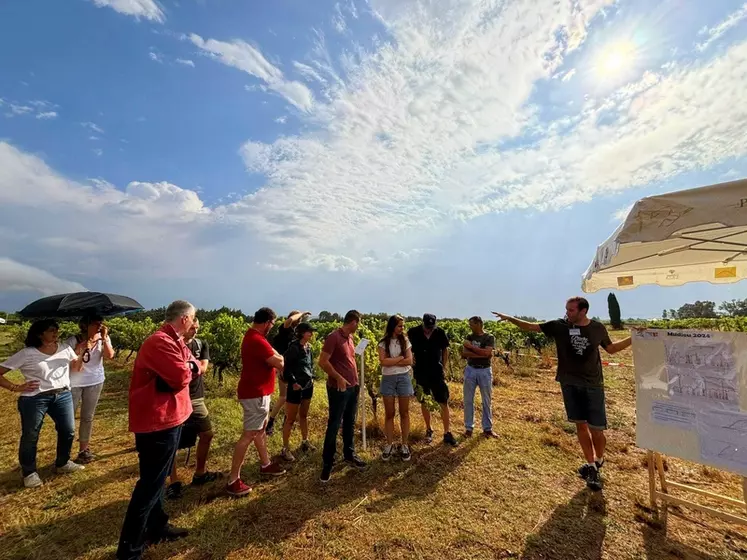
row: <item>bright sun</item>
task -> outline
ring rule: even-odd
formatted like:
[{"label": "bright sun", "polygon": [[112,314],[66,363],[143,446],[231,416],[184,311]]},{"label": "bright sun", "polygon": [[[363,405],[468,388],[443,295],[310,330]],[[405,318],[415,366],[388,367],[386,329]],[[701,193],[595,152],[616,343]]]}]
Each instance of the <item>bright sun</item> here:
[{"label": "bright sun", "polygon": [[599,56],[596,65],[596,70],[599,76],[603,78],[613,78],[618,77],[630,69],[635,60],[636,54],[634,45],[628,42],[619,42],[607,46]]}]

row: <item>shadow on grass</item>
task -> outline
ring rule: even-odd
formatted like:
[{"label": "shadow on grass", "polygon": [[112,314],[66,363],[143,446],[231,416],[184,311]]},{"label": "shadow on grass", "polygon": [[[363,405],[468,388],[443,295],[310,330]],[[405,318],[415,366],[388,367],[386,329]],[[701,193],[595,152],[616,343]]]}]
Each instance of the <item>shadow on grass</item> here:
[{"label": "shadow on grass", "polygon": [[527,538],[525,550],[521,557],[522,560],[565,560],[569,559],[582,560],[600,560],[602,556],[602,548],[606,532],[604,520],[606,516],[606,500],[601,492],[595,493],[585,488],[577,493],[568,503],[558,506],[540,530]]},{"label": "shadow on grass", "polygon": [[[674,558],[685,558],[689,560],[716,560],[724,556],[714,556],[692,547],[671,539],[667,535],[668,519],[671,510],[665,503],[659,511],[658,515],[648,516],[640,516],[639,520],[645,522],[642,531],[645,551],[647,560],[666,560]],[[735,558],[743,556],[747,550],[747,541],[743,536],[727,534],[724,540],[728,547],[735,552]],[[694,522],[688,518],[680,508],[672,509],[672,515],[677,517],[687,522]]]},{"label": "shadow on grass", "polygon": [[[439,483],[462,464],[471,450],[482,441],[477,438],[453,450],[438,444],[417,454],[411,463],[398,462],[384,463],[375,459],[363,473],[345,466],[336,466],[330,482],[323,485],[319,480],[321,461],[306,461],[265,492],[259,484],[240,506],[223,515],[207,515],[185,541],[153,550],[153,558],[166,558],[185,551],[189,559],[224,558],[236,551],[252,545],[274,548],[303,529],[308,521],[319,518],[326,539],[333,539],[335,533],[341,533],[359,517],[367,513],[380,513],[396,506],[399,501],[419,496],[425,498],[434,491]],[[218,498],[215,492],[199,497],[201,503]],[[373,490],[384,499],[360,503],[366,497],[371,498]],[[337,511],[335,520],[324,520],[324,513]],[[192,503],[185,503],[180,506],[186,511],[192,508]],[[180,513],[171,508],[175,520]],[[348,508],[340,509],[341,504],[353,504]],[[230,539],[222,536],[231,535]]]}]

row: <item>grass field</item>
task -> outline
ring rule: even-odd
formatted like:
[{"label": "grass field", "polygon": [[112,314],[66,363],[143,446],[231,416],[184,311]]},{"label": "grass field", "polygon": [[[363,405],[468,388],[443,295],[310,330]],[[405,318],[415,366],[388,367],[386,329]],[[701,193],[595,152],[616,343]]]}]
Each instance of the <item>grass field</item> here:
[{"label": "grass field", "polygon": [[[166,504],[174,523],[192,530],[188,539],[149,548],[147,558],[351,559],[355,558],[522,559],[743,559],[747,557],[747,532],[691,510],[669,509],[666,516],[655,519],[646,505],[648,486],[644,452],[635,447],[634,381],[631,367],[606,368],[610,428],[604,492],[591,494],[574,473],[581,460],[572,427],[565,422],[559,388],[551,371],[533,368],[531,362],[511,370],[495,365],[500,384],[494,388],[493,404],[495,428],[502,438],[490,441],[474,437],[453,450],[442,446],[439,439],[428,447],[422,441],[424,429],[418,406],[412,405],[414,460],[382,463],[378,457],[382,438],[371,439],[369,450],[360,454],[372,462],[366,472],[336,469],[329,485],[319,484],[320,452],[298,459],[284,478],[259,480],[256,452],[250,450],[242,475],[255,488],[244,500],[226,497],[221,483],[198,489],[188,488],[182,500]],[[80,474],[53,476],[55,431],[47,417],[39,447],[40,474],[46,483],[41,489],[23,490],[17,460],[17,447],[20,431],[15,394],[0,392],[0,413],[5,420],[0,440],[0,559],[113,558],[121,524],[138,471],[133,436],[127,432],[128,364],[109,364],[107,380],[94,423],[92,448],[99,458]],[[228,471],[233,444],[241,430],[241,412],[235,398],[235,378],[220,388],[208,377],[208,404],[216,433],[208,468]],[[741,488],[738,477],[675,459],[666,461],[670,476],[739,499]],[[317,386],[310,416],[311,438],[320,449],[326,421],[326,395],[322,384]],[[461,386],[451,384],[454,434],[463,432]],[[272,453],[279,453],[282,439],[278,433],[270,441]],[[178,458],[185,479],[190,480],[192,465],[185,469],[183,451]],[[8,355],[7,340],[0,338],[0,359]],[[627,350],[619,360],[629,365],[632,358]],[[442,436],[440,421],[433,422],[437,437]],[[369,408],[370,429],[377,431]],[[296,430],[293,444],[301,443]]]}]

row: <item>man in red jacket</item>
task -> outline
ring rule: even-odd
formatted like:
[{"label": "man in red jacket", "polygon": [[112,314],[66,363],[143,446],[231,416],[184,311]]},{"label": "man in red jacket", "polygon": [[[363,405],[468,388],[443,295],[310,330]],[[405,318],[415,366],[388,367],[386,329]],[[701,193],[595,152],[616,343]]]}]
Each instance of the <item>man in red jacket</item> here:
[{"label": "man in red jacket", "polygon": [[199,365],[183,341],[183,336],[191,327],[195,319],[195,308],[187,301],[174,301],[166,310],[165,322],[160,329],[146,339],[139,350],[134,364],[129,391],[129,430],[134,432],[139,464],[140,477],[135,486],[123,525],[117,552],[117,560],[133,560],[141,558],[145,544],[181,538],[187,535],[187,531],[171,526],[163,509],[164,482],[172,467],[181,433],[181,426],[193,412],[188,387],[194,375],[199,375]]}]

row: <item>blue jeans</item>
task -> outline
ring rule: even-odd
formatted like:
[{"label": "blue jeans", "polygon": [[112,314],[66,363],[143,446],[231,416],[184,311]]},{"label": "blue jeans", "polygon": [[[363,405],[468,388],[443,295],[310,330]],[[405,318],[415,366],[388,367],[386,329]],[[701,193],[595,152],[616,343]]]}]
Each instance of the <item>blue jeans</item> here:
[{"label": "blue jeans", "polygon": [[360,386],[348,387],[345,391],[340,391],[335,387],[327,387],[329,406],[329,418],[323,448],[323,463],[330,466],[334,463],[337,435],[342,424],[343,450],[344,459],[354,456],[354,432]]},{"label": "blue jeans", "polygon": [[463,387],[464,395],[464,422],[466,430],[472,431],[474,427],[474,398],[477,386],[479,386],[482,403],[482,427],[483,431],[488,431],[492,430],[492,411],[491,407],[492,399],[492,368],[475,368],[467,365],[464,374],[464,383]]},{"label": "blue jeans", "polygon": [[138,456],[140,477],[135,485],[123,524],[116,556],[117,560],[133,560],[142,558],[146,538],[156,539],[168,522],[168,515],[164,512],[163,505],[164,484],[167,477],[171,472],[182,430],[181,426],[155,432],[134,434]]},{"label": "blue jeans", "polygon": [[57,453],[55,467],[62,467],[69,461],[75,433],[74,412],[72,397],[70,390],[57,393],[43,393],[33,396],[23,396],[18,398],[17,404],[21,419],[22,433],[19,448],[19,460],[24,478],[37,471],[36,459],[39,434],[42,428],[44,417],[48,414],[54,422],[57,433]]}]

